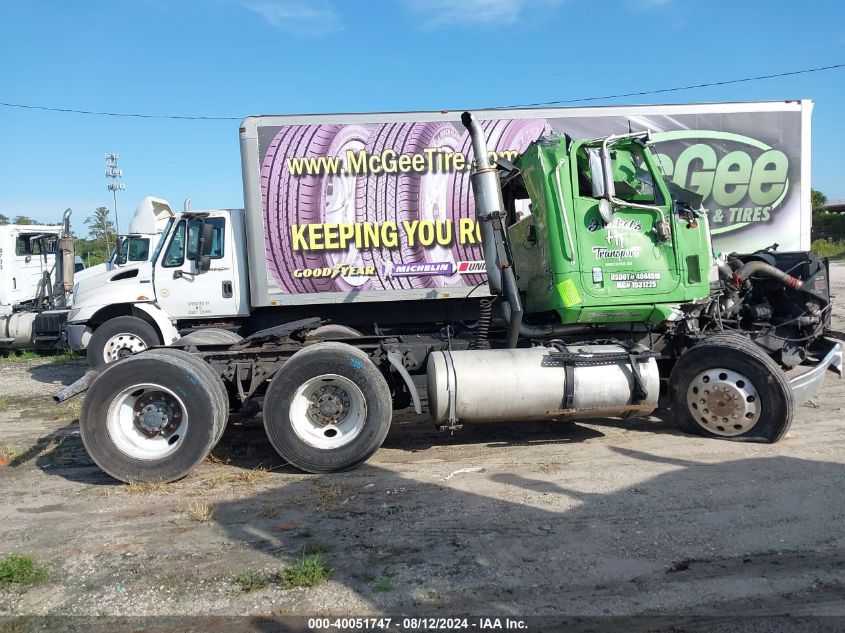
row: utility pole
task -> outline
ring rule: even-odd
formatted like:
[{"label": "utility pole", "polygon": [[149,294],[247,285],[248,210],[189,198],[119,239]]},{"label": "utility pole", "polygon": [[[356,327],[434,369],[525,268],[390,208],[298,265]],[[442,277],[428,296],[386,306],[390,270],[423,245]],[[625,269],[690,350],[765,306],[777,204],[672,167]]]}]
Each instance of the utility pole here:
[{"label": "utility pole", "polygon": [[106,168],[105,173],[107,180],[107,189],[113,192],[114,204],[115,228],[118,236],[120,235],[118,215],[117,198],[117,190],[125,190],[125,184],[119,181],[123,176],[122,169],[119,168],[117,153],[105,153]]}]

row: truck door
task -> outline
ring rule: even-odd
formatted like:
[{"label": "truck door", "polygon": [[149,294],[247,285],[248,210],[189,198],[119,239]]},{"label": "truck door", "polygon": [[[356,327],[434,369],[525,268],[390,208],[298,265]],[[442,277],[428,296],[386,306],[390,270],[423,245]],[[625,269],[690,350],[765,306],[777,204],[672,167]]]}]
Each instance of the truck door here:
[{"label": "truck door", "polygon": [[52,284],[55,280],[55,254],[57,239],[57,234],[46,234],[40,231],[19,231],[15,237],[15,248],[12,267],[11,282],[12,286],[10,294],[12,304],[32,300],[41,292],[43,284],[44,272],[50,273]]},{"label": "truck door", "polygon": [[[221,215],[204,217],[190,216],[180,218],[167,237],[164,247],[155,264],[155,292],[158,305],[174,318],[210,318],[236,316],[245,312],[245,296],[238,275],[238,262],[241,250],[234,237],[232,225],[232,216]],[[200,271],[200,239],[203,223],[209,223],[213,228],[209,270]]]},{"label": "truck door", "polygon": [[[616,303],[641,303],[644,296],[669,295],[680,283],[673,236],[666,242],[659,242],[655,236],[655,225],[662,217],[657,211],[621,206],[614,209],[612,222],[605,221],[600,214],[598,200],[591,195],[588,153],[584,147],[580,147],[573,165],[573,188],[575,192],[575,232],[583,286],[590,295]],[[663,193],[656,184],[657,180],[646,161],[642,148],[635,143],[613,148],[611,154],[614,181],[618,198],[629,202],[662,208],[667,219],[671,218],[671,209]]]}]

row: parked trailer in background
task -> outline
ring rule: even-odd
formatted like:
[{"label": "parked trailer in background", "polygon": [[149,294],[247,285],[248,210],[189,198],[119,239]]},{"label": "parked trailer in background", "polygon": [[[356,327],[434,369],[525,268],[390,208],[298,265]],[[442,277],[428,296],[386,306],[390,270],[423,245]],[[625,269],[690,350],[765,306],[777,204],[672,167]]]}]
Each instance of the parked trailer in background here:
[{"label": "parked trailer in background", "polygon": [[[201,462],[222,435],[230,409],[255,398],[263,399],[265,431],[284,459],[310,473],[350,469],[368,458],[385,440],[394,409],[424,406],[412,376],[426,375],[429,412],[434,423],[446,431],[491,420],[645,416],[656,408],[661,377],[668,381],[674,416],[683,429],[712,437],[774,442],[787,432],[794,408],[819,388],[829,367],[842,374],[841,345],[825,337],[831,309],[826,265],[811,253],[769,248],[714,258],[709,221],[745,239],[758,226],[781,227],[780,205],[801,191],[785,153],[758,142],[754,153],[736,148],[735,135],[714,149],[697,149],[705,175],[695,174],[693,193],[675,181],[696,162],[671,156],[633,116],[591,116],[600,131],[577,140],[565,130],[579,126],[560,110],[525,112],[445,113],[245,119],[240,132],[246,210],[186,211],[175,216],[150,269],[109,281],[110,293],[81,289],[68,327],[70,339],[116,342],[147,327],[169,344],[125,357],[56,394],[59,401],[88,389],[80,418],[82,438],[96,464],[123,481],[177,480]],[[762,208],[727,207],[720,219],[701,204],[709,193],[740,206],[740,190]],[[767,110],[757,103],[733,106],[761,123]],[[783,111],[800,116],[802,104],[770,104],[776,121]],[[684,124],[680,105],[665,126]],[[784,371],[801,366],[805,372],[789,381]],[[121,303],[97,303],[120,292]]]}]

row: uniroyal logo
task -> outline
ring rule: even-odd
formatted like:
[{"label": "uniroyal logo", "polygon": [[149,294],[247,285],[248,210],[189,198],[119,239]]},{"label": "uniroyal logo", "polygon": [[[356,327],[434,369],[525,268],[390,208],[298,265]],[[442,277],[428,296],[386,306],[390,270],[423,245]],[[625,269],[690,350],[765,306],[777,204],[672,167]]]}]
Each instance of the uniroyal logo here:
[{"label": "uniroyal logo", "polygon": [[457,270],[458,274],[486,274],[486,265],[483,260],[477,261],[462,261],[457,263]]}]

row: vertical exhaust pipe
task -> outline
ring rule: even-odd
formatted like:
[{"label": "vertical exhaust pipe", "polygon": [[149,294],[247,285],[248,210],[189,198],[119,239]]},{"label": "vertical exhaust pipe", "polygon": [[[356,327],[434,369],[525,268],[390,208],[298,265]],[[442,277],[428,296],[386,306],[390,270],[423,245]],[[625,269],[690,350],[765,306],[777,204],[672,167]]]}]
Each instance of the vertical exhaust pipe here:
[{"label": "vertical exhaust pipe", "polygon": [[487,145],[483,130],[478,122],[470,112],[464,112],[460,117],[470,136],[475,156],[474,166],[470,178],[476,206],[476,218],[480,225],[485,264],[490,292],[495,296],[502,296],[505,302],[503,313],[508,323],[507,347],[512,348],[516,347],[520,333],[523,311],[510,256],[503,224],[505,215],[504,204],[497,169],[490,164]]},{"label": "vertical exhaust pipe", "polygon": [[74,242],[70,228],[70,219],[72,211],[68,207],[63,216],[62,232],[58,241],[56,257],[56,284],[54,289],[53,306],[59,308],[67,307],[67,296],[73,289],[75,262]]}]

